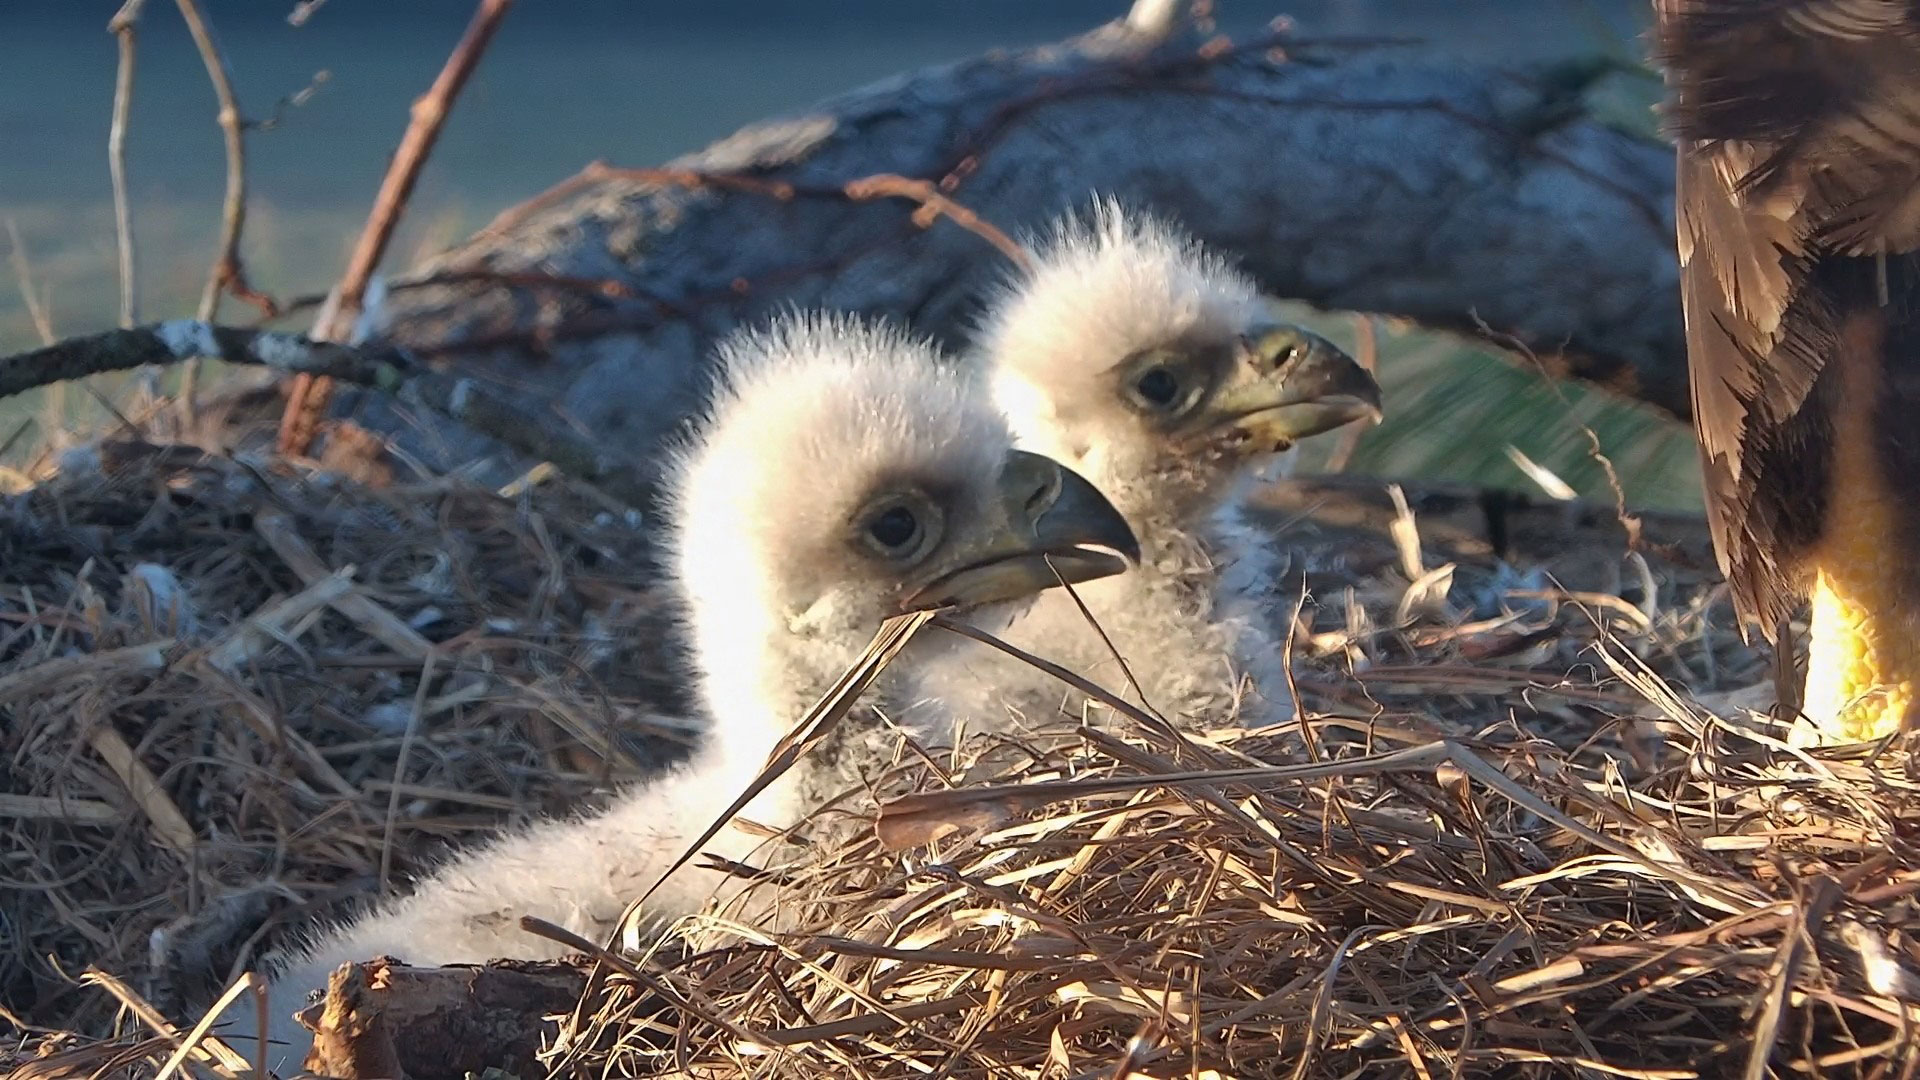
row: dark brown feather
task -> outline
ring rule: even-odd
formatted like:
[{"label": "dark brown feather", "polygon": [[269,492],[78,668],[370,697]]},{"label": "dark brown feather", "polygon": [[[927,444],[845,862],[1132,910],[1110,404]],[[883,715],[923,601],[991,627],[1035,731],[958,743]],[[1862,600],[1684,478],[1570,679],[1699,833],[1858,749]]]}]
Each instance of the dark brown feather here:
[{"label": "dark brown feather", "polygon": [[1696,430],[1701,443],[1707,505],[1717,549],[1741,615],[1758,621],[1769,638],[1799,602],[1803,559],[1818,537],[1830,494],[1827,479],[1839,386],[1829,366],[1843,326],[1861,313],[1890,318],[1880,360],[1905,359],[1915,264],[1903,254],[1920,247],[1920,0],[1656,0],[1656,56],[1668,72],[1667,122],[1678,143],[1676,215]]}]

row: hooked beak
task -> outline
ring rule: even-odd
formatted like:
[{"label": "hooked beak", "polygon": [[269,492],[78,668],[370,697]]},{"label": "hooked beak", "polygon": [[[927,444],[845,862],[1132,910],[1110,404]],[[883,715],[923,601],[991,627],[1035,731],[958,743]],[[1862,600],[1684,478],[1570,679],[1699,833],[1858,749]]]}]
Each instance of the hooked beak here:
[{"label": "hooked beak", "polygon": [[999,475],[996,511],[978,535],[964,538],[919,587],[911,591],[901,606],[906,611],[942,608],[969,608],[1022,599],[1062,583],[1076,584],[1118,574],[1140,561],[1140,545],[1124,518],[1092,484],[1073,471],[1042,455],[1016,450],[1010,452]]},{"label": "hooked beak", "polygon": [[1242,339],[1241,358],[1232,381],[1223,389],[1212,406],[1221,426],[1229,426],[1262,443],[1283,449],[1301,440],[1361,420],[1379,421],[1382,415],[1380,387],[1371,374],[1346,353],[1321,336],[1291,324],[1267,323],[1255,327]]}]

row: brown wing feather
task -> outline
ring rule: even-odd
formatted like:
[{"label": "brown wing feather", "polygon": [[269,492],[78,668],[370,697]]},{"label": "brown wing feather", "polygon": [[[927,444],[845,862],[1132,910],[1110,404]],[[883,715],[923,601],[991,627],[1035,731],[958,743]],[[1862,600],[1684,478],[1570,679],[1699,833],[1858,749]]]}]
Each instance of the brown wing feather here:
[{"label": "brown wing feather", "polygon": [[1862,273],[1855,256],[1920,248],[1920,0],[1656,0],[1656,50],[1669,82],[1668,123],[1678,142],[1676,213],[1695,423],[1701,445],[1708,510],[1720,558],[1742,616],[1758,620],[1768,636],[1798,601],[1798,561],[1818,536],[1824,509],[1832,380],[1821,378],[1845,312],[1880,300],[1872,275]]}]

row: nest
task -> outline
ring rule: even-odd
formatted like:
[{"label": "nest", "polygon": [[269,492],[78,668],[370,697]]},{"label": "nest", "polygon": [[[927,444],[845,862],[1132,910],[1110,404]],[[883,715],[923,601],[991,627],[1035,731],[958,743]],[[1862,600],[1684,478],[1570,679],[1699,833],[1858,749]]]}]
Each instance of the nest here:
[{"label": "nest", "polygon": [[[1772,1048],[1774,1065],[1822,1075],[1903,1075],[1920,1063],[1920,971],[1916,789],[1902,757],[1794,754],[1765,734],[1678,709],[1668,720],[1668,765],[1628,785],[1608,762],[1503,727],[1474,737],[1391,738],[1370,755],[1351,745],[1314,764],[1269,738],[1241,734],[1196,741],[1082,735],[1056,748],[1021,747],[1033,763],[1008,773],[971,761],[985,775],[953,787],[930,775],[881,813],[878,833],[809,862],[782,897],[777,931],[709,917],[685,924],[679,941],[691,954],[605,978],[561,1030],[546,1060],[553,1076],[991,1077],[1740,1076],[1755,1045]],[[889,851],[952,828],[975,836]],[[974,749],[1004,759],[1007,745]]]},{"label": "nest", "polygon": [[[780,889],[777,920],[748,922],[721,911],[683,922],[646,956],[602,954],[573,1011],[528,1015],[545,1047],[519,1076],[1152,1077],[1555,1075],[1666,1077],[1733,1074],[1765,1066],[1826,1074],[1897,1075],[1916,1066],[1920,806],[1899,748],[1789,751],[1760,720],[1721,720],[1693,702],[1763,677],[1768,662],[1738,644],[1709,575],[1649,553],[1620,560],[1625,538],[1552,509],[1534,549],[1578,562],[1503,561],[1449,534],[1448,501],[1373,485],[1354,499],[1304,481],[1270,504],[1311,595],[1294,635],[1303,724],[1283,731],[1179,737],[1134,708],[1105,730],[1068,724],[903,753],[872,830],[809,850],[748,892]],[[642,523],[583,489],[553,481],[503,495],[448,482],[368,489],[273,460],[243,462],[132,444],[13,500],[0,521],[0,708],[5,711],[5,1007],[34,1034],[20,1076],[153,1076],[203,1003],[283,933],[339,901],[400,881],[484,829],[589,802],[686,739],[671,626]],[[239,1076],[251,1047],[206,1039],[192,1072]]]},{"label": "nest", "polygon": [[190,1014],[288,929],[429,867],[445,849],[507,822],[577,806],[674,752],[691,734],[661,718],[688,715],[667,643],[671,606],[658,593],[643,521],[556,481],[509,497],[449,481],[372,490],[285,463],[215,457],[187,447],[110,442],[69,463],[80,466],[0,506],[0,824],[0,1001],[21,1020],[98,1034],[112,1015],[114,1001],[73,981],[89,967],[121,974],[165,1012]]}]

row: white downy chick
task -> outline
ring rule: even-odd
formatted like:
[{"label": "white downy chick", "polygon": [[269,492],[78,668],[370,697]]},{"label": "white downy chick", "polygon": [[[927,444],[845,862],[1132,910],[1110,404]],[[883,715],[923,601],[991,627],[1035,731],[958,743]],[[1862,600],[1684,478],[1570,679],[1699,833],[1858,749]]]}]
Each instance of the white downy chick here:
[{"label": "white downy chick", "polygon": [[[283,965],[272,981],[275,1037],[286,1042],[281,1061],[302,1061],[312,1037],[286,1017],[341,964],[390,954],[416,966],[554,957],[562,947],[519,930],[520,915],[536,915],[592,939],[606,936],[630,902],[655,884],[676,857],[748,787],[778,742],[857,658],[887,618],[906,611],[946,607],[996,627],[1058,579],[1088,581],[1124,570],[1139,552],[1125,521],[1088,481],[1043,456],[1013,448],[1011,434],[978,380],[925,343],[884,327],[832,316],[800,316],[725,341],[707,420],[668,469],[672,567],[685,597],[697,687],[714,728],[688,762],[584,817],[539,823],[457,856],[403,896],[322,935]],[[894,763],[898,738],[858,713],[843,720],[830,738],[747,806],[740,816],[782,830]],[[930,629],[916,636],[868,692],[868,709],[921,700],[918,674],[931,662],[969,643]],[[741,882],[695,859],[652,894],[645,914],[668,921],[740,888]],[[766,839],[728,827],[702,850],[750,863]]]},{"label": "white downy chick", "polygon": [[[1326,339],[1275,319],[1251,280],[1173,225],[1102,200],[1085,217],[1068,217],[1030,251],[1031,263],[995,296],[975,342],[975,359],[986,371],[1020,445],[1059,460],[1085,475],[1122,511],[1143,546],[1142,568],[1077,590],[1113,646],[1111,650],[1064,591],[1044,593],[1007,634],[1008,641],[1138,702],[1114,657],[1117,649],[1153,708],[1179,726],[1204,729],[1233,719],[1257,725],[1290,716],[1274,595],[1283,562],[1272,538],[1247,524],[1241,509],[1251,481],[1289,456],[1298,440],[1380,414],[1380,388],[1369,373]],[[973,651],[937,674],[935,697],[957,713],[964,708],[980,725],[997,725],[1008,709],[1027,716],[1081,712],[1081,697],[1026,663]]]}]

